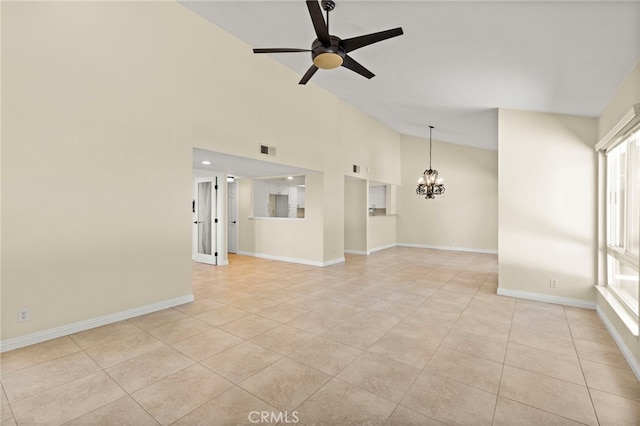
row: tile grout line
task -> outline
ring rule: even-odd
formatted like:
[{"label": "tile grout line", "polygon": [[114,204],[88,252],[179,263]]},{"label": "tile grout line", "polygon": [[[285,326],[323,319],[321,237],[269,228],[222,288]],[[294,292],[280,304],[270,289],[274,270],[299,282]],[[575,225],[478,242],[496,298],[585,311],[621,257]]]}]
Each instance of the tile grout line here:
[{"label": "tile grout line", "polygon": [[[577,420],[573,419],[561,414],[555,413],[539,407],[534,406],[524,402],[520,401],[507,397],[498,395],[499,397],[510,400],[522,405],[559,417],[578,423],[585,424]],[[504,366],[508,366],[511,368],[517,369],[525,372],[535,374],[544,377],[556,380],[572,385],[581,386],[581,385],[566,380],[540,373],[533,372],[521,367],[516,366],[512,366],[505,363]],[[515,298],[517,301],[521,301],[522,299]],[[505,362],[506,360],[506,352],[505,354]],[[515,310],[514,313],[515,316]]]},{"label": "tile grout line", "polygon": [[513,313],[512,313],[510,325],[506,343],[505,350],[501,367],[500,379],[498,383],[498,388],[497,392],[496,401],[494,408],[492,419],[492,424],[496,423],[495,422],[495,414],[496,416],[498,402],[501,397],[500,391],[501,391],[503,375],[506,362],[507,354],[509,350],[509,344],[511,337],[511,333],[513,329],[513,322],[516,314],[517,306],[517,298],[514,302]]},{"label": "tile grout line", "polygon": [[[340,381],[348,386],[352,386],[365,392],[392,403],[395,406],[385,421],[386,422],[400,405],[401,399],[400,402],[396,402],[372,393],[365,389],[363,389],[359,386],[346,382],[345,382],[337,377],[340,373],[346,369],[356,360],[366,352],[368,353],[368,350],[375,342],[370,345],[365,349],[334,340],[328,337],[324,337],[324,333],[313,340],[317,340],[320,337],[354,348],[363,352],[348,363],[340,370],[330,377],[330,379],[312,393],[294,409],[296,410],[306,403],[308,401],[322,389],[332,380]],[[286,357],[292,361],[297,362],[324,374],[327,374],[313,367],[289,358],[289,353]],[[341,321],[344,322],[348,321],[355,316],[363,312],[359,312]],[[376,342],[384,337],[393,329],[393,327],[375,341]],[[326,331],[329,331],[339,326],[339,324]],[[403,317],[404,320],[410,313]],[[364,308],[363,311],[365,311],[370,308]],[[380,299],[385,301],[385,298]],[[412,312],[416,310],[415,307]],[[392,294],[396,292],[395,290]]]},{"label": "tile grout line", "polygon": [[16,419],[15,415],[12,408],[5,391],[4,392],[4,388],[0,382],[0,387],[1,387],[0,391],[4,393],[7,403],[6,408],[9,408],[9,411],[11,415],[11,417],[17,425],[18,423]]},{"label": "tile grout line", "polygon": [[[445,335],[441,340],[434,351],[419,372],[415,379],[410,384],[400,400],[396,406],[401,406],[402,402],[406,397],[408,393],[414,385],[418,379],[423,373],[431,360],[435,354],[440,348],[442,344],[461,317],[463,312],[468,308],[469,304],[473,298],[466,305],[464,310],[459,314],[457,319],[449,329]],[[454,278],[453,277],[445,282],[438,290],[443,289],[441,288]],[[433,419],[432,417],[419,413],[425,417]],[[430,299],[434,293],[425,300],[425,302]],[[433,420],[441,421],[437,419]],[[408,407],[402,406],[404,408]]]},{"label": "tile grout line", "polygon": [[[582,364],[582,360],[575,344],[575,340],[573,336],[573,332],[569,325],[569,333],[570,333],[572,342],[580,368],[585,384],[586,389],[588,393],[590,402],[591,402],[591,407],[593,411],[597,423],[599,424],[601,423],[599,419],[595,404],[593,400],[591,389],[588,384],[587,378]],[[562,306],[563,313],[568,326],[569,322],[566,310],[564,306]]]},{"label": "tile grout line", "polygon": [[[95,362],[105,375],[114,383],[124,392],[126,396],[110,402],[78,416],[77,417],[66,422],[64,424],[68,423],[83,416],[98,410],[110,404],[123,398],[128,397],[132,400],[141,408],[159,425],[160,425],[156,418],[143,407],[139,403],[135,398],[120,385],[106,370],[107,369],[103,367],[88,353],[87,353],[85,348],[82,348],[82,351],[94,362]],[[148,331],[143,329],[134,323],[130,324],[134,326],[152,337],[157,338],[149,333]],[[126,360],[107,368],[115,367],[129,360]],[[137,358],[153,351],[148,352],[140,355],[131,359]],[[165,346],[166,344],[159,339],[157,340],[161,341]],[[108,341],[113,341],[117,339],[112,339]],[[102,344],[107,342],[103,342]],[[78,346],[80,346],[77,342]],[[161,348],[155,349],[157,350]]]}]

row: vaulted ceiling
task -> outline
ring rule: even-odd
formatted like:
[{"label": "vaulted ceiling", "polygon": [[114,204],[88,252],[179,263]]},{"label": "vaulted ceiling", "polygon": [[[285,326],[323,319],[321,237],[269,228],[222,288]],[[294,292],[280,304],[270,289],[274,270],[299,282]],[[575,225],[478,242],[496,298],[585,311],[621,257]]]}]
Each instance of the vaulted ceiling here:
[{"label": "vaulted ceiling", "polygon": [[[497,108],[504,108],[598,117],[640,57],[640,1],[377,1],[337,0],[335,9],[330,15],[330,33],[347,38],[400,26],[406,34],[352,52],[351,56],[377,75],[370,81],[343,67],[333,70],[319,70],[308,84],[317,84],[401,133],[428,138],[428,125],[434,125],[434,139],[487,149],[497,149]],[[316,37],[306,5],[302,0],[274,1],[180,1],[184,6],[247,43],[247,55],[253,55],[251,47],[287,47],[308,49]],[[311,63],[310,53],[286,53],[270,55],[294,71],[290,84],[296,85]]]}]

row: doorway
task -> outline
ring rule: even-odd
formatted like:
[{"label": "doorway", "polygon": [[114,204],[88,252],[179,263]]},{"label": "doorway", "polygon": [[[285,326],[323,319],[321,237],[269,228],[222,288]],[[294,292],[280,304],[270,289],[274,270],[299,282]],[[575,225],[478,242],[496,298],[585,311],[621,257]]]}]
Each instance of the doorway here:
[{"label": "doorway", "polygon": [[216,173],[209,176],[195,178],[194,185],[192,208],[193,219],[192,250],[192,257],[194,261],[213,265],[220,265],[225,263],[226,255],[226,250],[221,251],[224,234],[222,225],[224,198],[224,187],[221,183],[223,175]]},{"label": "doorway", "polygon": [[365,255],[368,255],[367,243],[368,237],[367,232],[368,212],[367,205],[368,191],[367,180],[349,176],[345,176],[344,197],[344,212],[345,216],[344,221],[344,243],[345,253]]}]

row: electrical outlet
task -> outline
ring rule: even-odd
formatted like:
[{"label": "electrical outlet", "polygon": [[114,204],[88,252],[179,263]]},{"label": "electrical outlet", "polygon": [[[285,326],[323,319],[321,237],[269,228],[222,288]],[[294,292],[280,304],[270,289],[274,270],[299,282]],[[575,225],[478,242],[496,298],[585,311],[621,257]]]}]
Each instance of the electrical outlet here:
[{"label": "electrical outlet", "polygon": [[27,309],[22,309],[18,310],[18,322],[22,322],[27,321],[30,319],[30,311]]},{"label": "electrical outlet", "polygon": [[550,279],[550,287],[553,288],[557,288],[558,284],[558,283],[557,279]]}]

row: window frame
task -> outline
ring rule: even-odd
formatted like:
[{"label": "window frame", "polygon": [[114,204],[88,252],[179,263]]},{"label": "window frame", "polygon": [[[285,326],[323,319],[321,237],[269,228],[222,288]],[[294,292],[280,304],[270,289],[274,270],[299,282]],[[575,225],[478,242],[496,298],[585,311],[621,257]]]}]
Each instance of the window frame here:
[{"label": "window frame", "polygon": [[[604,262],[606,282],[606,287],[619,302],[622,307],[634,318],[637,325],[640,312],[640,298],[635,303],[620,291],[618,287],[613,281],[613,272],[611,266],[610,258],[618,262],[622,266],[632,269],[638,278],[636,285],[640,287],[640,254],[631,251],[629,245],[630,235],[633,215],[640,220],[640,209],[634,209],[632,198],[634,188],[633,180],[640,178],[640,170],[633,170],[634,159],[631,154],[640,155],[640,148],[630,149],[631,145],[635,143],[640,143],[640,124],[634,126],[604,150],[605,160],[605,195],[604,199],[605,225],[606,262]],[[613,155],[622,156],[616,151],[624,148],[624,171],[619,160],[616,164],[615,170],[612,170],[611,160]],[[621,190],[624,192],[624,204],[621,208],[619,203],[622,198]],[[616,223],[611,222],[615,215]],[[617,205],[612,207],[612,201]],[[639,193],[634,197],[640,197]]]}]

